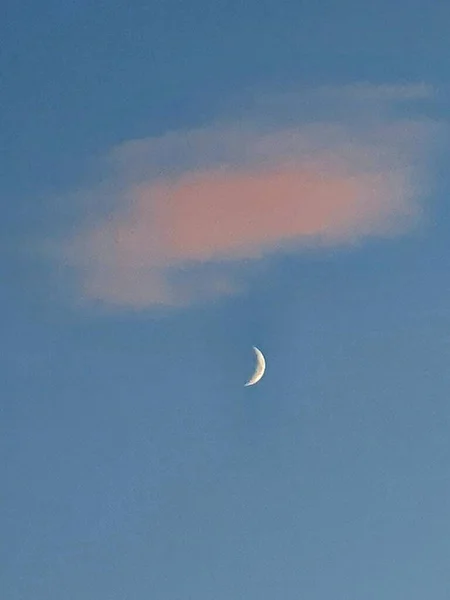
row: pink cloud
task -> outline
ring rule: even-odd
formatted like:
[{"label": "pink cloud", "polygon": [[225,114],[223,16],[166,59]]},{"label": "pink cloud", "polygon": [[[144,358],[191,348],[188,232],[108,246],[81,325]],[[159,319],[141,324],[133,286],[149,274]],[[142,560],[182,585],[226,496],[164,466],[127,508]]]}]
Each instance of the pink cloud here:
[{"label": "pink cloud", "polygon": [[144,185],[135,190],[131,214],[101,228],[102,236],[110,236],[115,242],[119,260],[124,265],[146,264],[152,266],[176,264],[192,261],[211,261],[254,257],[275,249],[286,242],[303,241],[313,238],[321,243],[342,240],[379,229],[398,213],[411,214],[412,207],[401,199],[397,202],[394,197],[398,192],[403,199],[402,182],[379,173],[372,174],[340,175],[328,172],[327,165],[315,169],[290,166],[254,171],[209,171],[186,175],[178,180]]},{"label": "pink cloud", "polygon": [[239,285],[232,271],[244,261],[259,260],[274,252],[290,252],[307,245],[333,245],[350,243],[369,235],[390,235],[403,231],[416,222],[421,206],[418,191],[413,183],[416,166],[417,147],[424,143],[428,129],[422,122],[376,123],[375,129],[357,130],[340,125],[319,124],[259,131],[255,128],[211,127],[200,131],[171,134],[158,140],[147,140],[130,143],[115,151],[115,159],[122,168],[120,185],[116,184],[115,207],[106,217],[89,224],[69,245],[69,255],[81,271],[84,296],[106,302],[138,308],[158,304],[184,304],[238,291]]}]

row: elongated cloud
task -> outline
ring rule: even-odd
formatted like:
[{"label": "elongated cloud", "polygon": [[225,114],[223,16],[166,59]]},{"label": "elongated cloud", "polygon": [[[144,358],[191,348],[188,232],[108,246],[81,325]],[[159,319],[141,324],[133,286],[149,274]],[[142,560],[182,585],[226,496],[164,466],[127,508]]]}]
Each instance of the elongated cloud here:
[{"label": "elongated cloud", "polygon": [[[428,97],[431,91],[423,86],[360,87],[320,92],[322,114],[328,98],[335,106],[338,119],[333,119],[333,104],[328,107],[331,116],[326,120],[302,119],[301,114],[285,123],[279,118],[260,120],[254,117],[234,123],[217,124],[194,131],[174,132],[160,138],[128,142],[111,152],[111,162],[115,175],[108,185],[108,194],[114,201],[109,212],[87,224],[66,247],[66,254],[80,271],[83,293],[87,297],[124,306],[143,307],[158,304],[185,304],[222,294],[234,293],[240,288],[234,275],[246,261],[260,260],[271,253],[300,251],[302,247],[352,243],[366,236],[402,233],[416,223],[421,211],[420,159],[428,144],[434,126],[430,121],[387,116],[393,102]],[[370,100],[370,114],[364,111],[366,99]],[[374,103],[377,107],[376,119],[373,115]]]}]

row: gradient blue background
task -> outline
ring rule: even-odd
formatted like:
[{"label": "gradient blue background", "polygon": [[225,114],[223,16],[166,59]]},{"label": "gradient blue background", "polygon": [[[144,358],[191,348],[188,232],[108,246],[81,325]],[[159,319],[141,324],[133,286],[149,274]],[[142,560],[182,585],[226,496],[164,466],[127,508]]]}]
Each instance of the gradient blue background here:
[{"label": "gradient blue background", "polygon": [[[366,243],[356,249],[273,259],[244,295],[198,308],[156,315],[151,311],[98,314],[66,307],[51,272],[52,267],[28,252],[40,235],[70,225],[76,208],[54,200],[89,179],[94,160],[122,141],[205,124],[237,93],[260,87],[278,91],[287,86],[366,82],[399,84],[425,81],[441,90],[430,116],[448,120],[450,4],[436,1],[368,2],[138,2],[36,1],[9,2],[1,26],[1,181],[0,260],[1,294],[1,475],[0,576],[4,600],[266,600],[421,600],[450,598],[450,380],[449,179],[445,155],[434,159],[435,182],[425,227],[410,237]],[[253,367],[251,344],[258,344],[267,354],[268,374],[256,388],[241,387]]]}]

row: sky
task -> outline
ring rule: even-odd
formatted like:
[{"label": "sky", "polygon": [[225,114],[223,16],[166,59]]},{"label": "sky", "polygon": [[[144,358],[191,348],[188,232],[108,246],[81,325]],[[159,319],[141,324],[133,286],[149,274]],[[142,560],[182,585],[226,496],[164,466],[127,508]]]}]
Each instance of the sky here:
[{"label": "sky", "polygon": [[[0,166],[0,251],[2,346],[0,362],[0,491],[0,571],[4,600],[380,600],[448,600],[450,593],[450,466],[450,317],[449,100],[450,6],[437,0],[388,2],[322,1],[173,2],[57,0],[9,2],[1,23]],[[264,352],[268,369],[258,385],[244,387],[254,368],[253,344]]]}]

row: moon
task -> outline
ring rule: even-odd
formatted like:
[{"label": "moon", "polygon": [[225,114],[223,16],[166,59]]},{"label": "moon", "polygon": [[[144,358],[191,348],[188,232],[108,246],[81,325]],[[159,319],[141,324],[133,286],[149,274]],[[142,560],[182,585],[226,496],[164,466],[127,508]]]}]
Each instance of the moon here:
[{"label": "moon", "polygon": [[256,367],[254,372],[251,378],[247,382],[244,387],[251,386],[259,382],[263,376],[266,368],[266,362],[263,354],[257,347],[253,346],[254,351],[256,356]]}]

